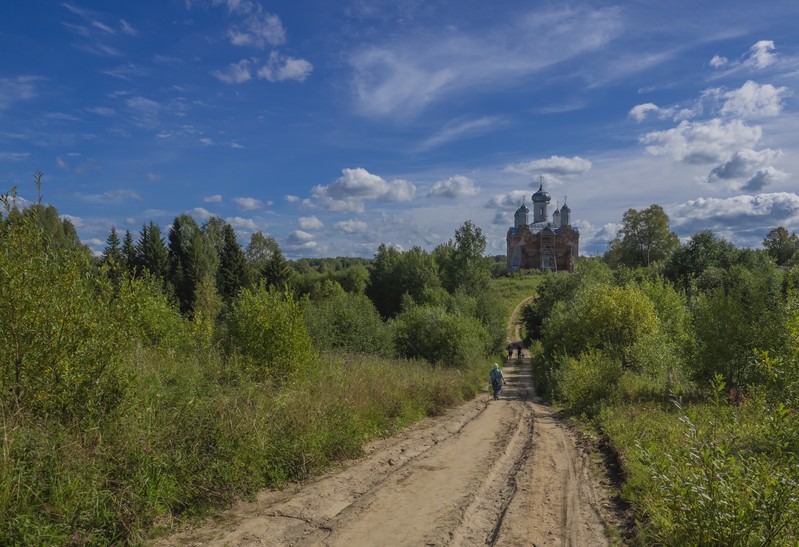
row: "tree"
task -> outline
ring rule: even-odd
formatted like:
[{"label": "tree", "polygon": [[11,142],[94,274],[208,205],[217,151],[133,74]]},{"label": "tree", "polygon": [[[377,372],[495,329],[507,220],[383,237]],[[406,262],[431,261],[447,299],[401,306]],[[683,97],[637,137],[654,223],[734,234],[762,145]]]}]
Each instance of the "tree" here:
[{"label": "tree", "polygon": [[262,274],[267,286],[275,287],[282,290],[290,282],[292,271],[287,260],[284,257],[279,248],[277,248],[267,262]]},{"label": "tree", "polygon": [[138,264],[141,269],[149,271],[152,275],[156,276],[165,282],[167,278],[169,261],[168,252],[157,223],[151,221],[143,226],[137,246],[137,250]]},{"label": "tree", "polygon": [[106,241],[106,246],[102,255],[102,263],[107,266],[109,276],[115,283],[119,281],[120,277],[127,267],[124,256],[120,247],[120,241],[118,235],[113,225]]},{"label": "tree", "polygon": [[230,303],[241,288],[247,284],[247,273],[245,256],[236,238],[235,232],[230,224],[225,223],[223,230],[223,245],[220,251],[219,258],[219,267],[217,275],[217,283],[220,294],[225,303]]},{"label": "tree", "polygon": [[437,251],[438,256],[444,261],[440,264],[442,285],[452,294],[459,290],[465,291],[468,295],[476,295],[485,290],[490,279],[490,263],[483,255],[486,247],[487,241],[480,228],[475,225],[468,219],[463,225],[456,230],[454,243],[450,241],[445,248]]},{"label": "tree", "polygon": [[414,247],[406,252],[402,253],[381,243],[373,262],[367,293],[383,317],[393,317],[401,311],[403,298],[407,294],[412,302],[419,303],[423,301],[426,291],[440,286],[436,265],[431,255],[419,247]]},{"label": "tree", "polygon": [[135,273],[139,267],[139,258],[137,254],[136,246],[133,240],[133,236],[129,230],[127,229],[123,238],[121,251],[122,253],[124,262],[128,272]]},{"label": "tree", "polygon": [[218,259],[213,247],[192,217],[186,214],[180,214],[173,222],[172,228],[169,233],[169,279],[175,291],[182,313],[189,313],[193,308],[196,289],[201,280],[206,276],[215,277]]},{"label": "tree", "polygon": [[622,225],[615,240],[611,242],[610,247],[604,258],[614,266],[622,265],[630,267],[649,266],[652,262],[664,259],[679,247],[679,240],[676,234],[669,230],[669,219],[661,206],[654,204],[649,207],[640,211],[631,208],[626,211],[622,220]]},{"label": "tree", "polygon": [[684,290],[689,290],[695,282],[702,279],[701,285],[710,288],[719,284],[712,281],[713,277],[728,270],[734,262],[736,253],[735,247],[730,243],[720,238],[707,229],[693,235],[685,245],[676,249],[668,259],[664,267],[664,275],[678,287]]},{"label": "tree", "polygon": [[799,250],[799,237],[796,233],[790,234],[786,228],[780,226],[769,231],[763,241],[763,245],[769,255],[774,258],[778,266],[788,263]]},{"label": "tree", "polygon": [[261,232],[254,232],[251,236],[250,241],[244,253],[248,268],[249,283],[253,284],[257,282],[263,274],[269,260],[275,251],[279,250],[279,246],[276,240],[271,236],[266,236]]}]

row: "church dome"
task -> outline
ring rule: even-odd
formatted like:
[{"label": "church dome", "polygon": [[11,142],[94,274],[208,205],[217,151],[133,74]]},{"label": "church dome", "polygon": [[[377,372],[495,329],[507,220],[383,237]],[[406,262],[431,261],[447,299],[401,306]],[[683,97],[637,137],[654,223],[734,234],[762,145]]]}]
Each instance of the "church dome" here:
[{"label": "church dome", "polygon": [[543,202],[548,203],[551,201],[551,197],[549,193],[543,190],[543,184],[541,183],[539,190],[532,195],[532,202]]}]

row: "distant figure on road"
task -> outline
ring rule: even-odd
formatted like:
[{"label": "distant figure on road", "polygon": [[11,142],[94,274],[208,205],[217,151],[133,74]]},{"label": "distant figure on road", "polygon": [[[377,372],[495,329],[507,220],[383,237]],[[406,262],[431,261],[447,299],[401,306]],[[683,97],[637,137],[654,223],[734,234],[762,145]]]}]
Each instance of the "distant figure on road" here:
[{"label": "distant figure on road", "polygon": [[489,374],[489,379],[493,392],[493,399],[498,401],[502,389],[502,385],[507,385],[502,372],[499,368],[497,363],[494,363],[493,368]]},{"label": "distant figure on road", "polygon": [[513,347],[510,343],[507,347],[508,353],[508,359],[511,359],[513,355]]},{"label": "distant figure on road", "polygon": [[523,349],[522,345],[519,345],[517,351],[517,355],[519,359],[522,359],[523,357]]}]

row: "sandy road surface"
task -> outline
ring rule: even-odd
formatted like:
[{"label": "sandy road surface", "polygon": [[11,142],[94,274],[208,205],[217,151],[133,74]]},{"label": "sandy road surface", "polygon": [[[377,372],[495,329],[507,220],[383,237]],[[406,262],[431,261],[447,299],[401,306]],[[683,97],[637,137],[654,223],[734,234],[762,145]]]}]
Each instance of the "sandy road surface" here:
[{"label": "sandy road surface", "polygon": [[238,505],[206,526],[163,539],[160,545],[320,545],[327,546],[476,545],[599,546],[608,544],[600,507],[606,497],[589,471],[586,456],[577,448],[571,433],[553,415],[549,407],[536,403],[527,360],[519,366],[505,366],[508,384],[500,401],[491,401],[488,392],[440,417],[427,419],[395,436],[372,444],[363,458],[351,462],[313,482],[279,492],[264,491],[255,502]]}]

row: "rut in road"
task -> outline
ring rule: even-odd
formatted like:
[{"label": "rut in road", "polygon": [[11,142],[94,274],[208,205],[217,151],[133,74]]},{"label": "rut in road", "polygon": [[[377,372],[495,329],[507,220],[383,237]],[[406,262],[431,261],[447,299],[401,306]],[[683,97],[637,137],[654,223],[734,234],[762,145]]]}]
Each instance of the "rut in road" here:
[{"label": "rut in road", "polygon": [[590,471],[586,455],[577,446],[571,433],[557,418],[550,407],[536,402],[528,360],[504,368],[509,383],[499,401],[491,401],[488,392],[440,416],[426,419],[393,437],[370,444],[365,457],[343,464],[339,469],[314,481],[281,491],[263,491],[255,502],[240,505],[221,515],[208,525],[161,540],[159,545],[321,545],[325,546],[478,545],[597,546],[608,545],[602,513],[608,497]]}]

